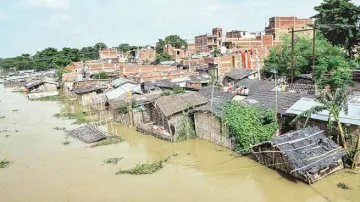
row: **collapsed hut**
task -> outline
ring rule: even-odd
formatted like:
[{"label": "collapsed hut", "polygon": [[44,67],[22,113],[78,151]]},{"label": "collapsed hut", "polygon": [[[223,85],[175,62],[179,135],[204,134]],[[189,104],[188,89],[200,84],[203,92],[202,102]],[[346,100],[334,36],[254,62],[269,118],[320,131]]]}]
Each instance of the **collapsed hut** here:
[{"label": "collapsed hut", "polygon": [[59,95],[59,92],[56,90],[59,88],[59,84],[58,82],[41,80],[36,80],[38,81],[34,81],[26,82],[24,85],[28,93],[28,98],[31,99],[38,99],[40,98],[54,96]]},{"label": "collapsed hut", "polygon": [[79,127],[79,128],[68,131],[65,132],[70,136],[80,140],[81,141],[87,143],[93,143],[104,139],[107,137],[104,132],[90,125],[85,125],[87,126]]},{"label": "collapsed hut", "polygon": [[291,132],[275,138],[269,141],[263,142],[254,146],[253,148],[254,154],[259,162],[271,168],[277,169],[287,173],[310,184],[311,184],[323,178],[328,175],[344,168],[342,158],[346,155],[346,151],[332,140],[330,138],[326,137],[324,131],[316,127],[310,128]]}]

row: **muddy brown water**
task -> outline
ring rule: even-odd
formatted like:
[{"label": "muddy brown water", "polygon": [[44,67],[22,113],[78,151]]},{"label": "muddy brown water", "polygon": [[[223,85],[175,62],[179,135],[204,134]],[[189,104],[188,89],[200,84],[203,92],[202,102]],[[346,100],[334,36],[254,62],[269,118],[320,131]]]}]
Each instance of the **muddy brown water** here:
[{"label": "muddy brown water", "polygon": [[[0,122],[0,131],[8,130],[0,133],[0,160],[5,158],[13,162],[9,167],[0,170],[0,202],[99,202],[125,201],[138,202],[166,202],[199,201],[203,202],[236,201],[306,202],[329,201],[360,201],[360,174],[352,174],[347,170],[340,171],[310,186],[300,181],[295,180],[283,174],[263,166],[248,157],[238,157],[231,151],[203,140],[198,139],[175,143],[171,143],[138,133],[133,129],[114,124],[102,125],[103,129],[126,138],[125,142],[115,145],[91,148],[75,139],[69,138],[71,144],[65,146],[61,143],[65,140],[65,132],[52,129],[56,127],[77,128],[70,120],[53,118],[54,113],[76,110],[87,110],[76,104],[70,103],[29,101],[23,93],[14,93],[0,85],[0,116],[6,116]],[[171,158],[161,170],[151,175],[134,176],[130,175],[114,175],[119,168],[132,168],[136,163],[161,159],[178,152],[178,156]],[[124,157],[117,165],[103,164],[104,160],[113,157]],[[352,189],[344,190],[337,187],[338,182],[343,182]]]}]

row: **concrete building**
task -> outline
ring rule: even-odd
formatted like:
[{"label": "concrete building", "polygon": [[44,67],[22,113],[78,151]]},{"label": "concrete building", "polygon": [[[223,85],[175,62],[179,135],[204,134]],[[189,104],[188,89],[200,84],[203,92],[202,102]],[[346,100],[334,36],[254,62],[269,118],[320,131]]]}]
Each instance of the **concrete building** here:
[{"label": "concrete building", "polygon": [[310,28],[309,27],[310,24],[313,24],[313,20],[309,18],[302,18],[302,19],[295,17],[281,17],[277,16],[275,17],[269,18],[269,24],[266,28],[265,26],[265,31],[266,35],[273,35],[273,39],[278,42],[280,39],[281,34],[286,33],[288,33],[289,29],[293,27],[296,29]]},{"label": "concrete building", "polygon": [[213,50],[217,48],[220,48],[222,44],[222,28],[213,28],[212,33],[213,34],[206,34],[200,35],[195,37],[195,51],[199,53],[208,53]]}]

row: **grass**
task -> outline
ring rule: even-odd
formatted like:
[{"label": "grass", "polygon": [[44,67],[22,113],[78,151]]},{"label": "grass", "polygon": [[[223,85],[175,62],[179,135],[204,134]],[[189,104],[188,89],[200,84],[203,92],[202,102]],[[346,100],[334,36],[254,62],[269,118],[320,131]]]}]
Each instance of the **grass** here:
[{"label": "grass", "polygon": [[135,166],[134,168],[126,170],[119,170],[117,173],[116,171],[116,175],[122,174],[139,175],[151,174],[154,173],[162,168],[163,168],[163,164],[168,161],[168,159],[172,156],[170,156],[165,159],[157,161],[151,163],[149,162],[141,164],[140,163]]},{"label": "grass", "polygon": [[35,99],[32,100],[34,101],[65,101],[67,98],[63,96],[48,96],[50,97],[46,97]]},{"label": "grass", "polygon": [[5,168],[10,165],[11,162],[6,160],[7,159],[0,161],[0,168]]},{"label": "grass", "polygon": [[121,143],[122,141],[123,143],[124,139],[118,136],[108,136],[107,138],[91,145],[90,147],[92,148],[95,147],[108,145]]},{"label": "grass", "polygon": [[104,163],[107,164],[117,164],[121,159],[122,161],[123,157],[119,158],[110,158],[105,160]]},{"label": "grass", "polygon": [[72,124],[83,124],[92,122],[87,117],[96,114],[93,112],[79,112],[71,113],[67,112],[69,113],[58,113],[53,116],[59,118],[64,118],[73,119],[76,121]]},{"label": "grass", "polygon": [[350,189],[345,183],[341,182],[337,184],[338,187],[342,189],[346,190]]}]

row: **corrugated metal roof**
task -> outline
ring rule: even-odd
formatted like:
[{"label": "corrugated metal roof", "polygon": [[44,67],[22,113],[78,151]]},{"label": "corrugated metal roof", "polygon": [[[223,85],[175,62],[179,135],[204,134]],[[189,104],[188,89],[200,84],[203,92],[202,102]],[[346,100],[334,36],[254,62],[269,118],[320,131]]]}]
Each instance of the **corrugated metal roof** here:
[{"label": "corrugated metal roof", "polygon": [[116,88],[126,83],[131,83],[135,84],[136,83],[132,81],[124,78],[118,78],[114,80],[113,79],[112,83],[111,83],[114,88]]},{"label": "corrugated metal roof", "polygon": [[121,86],[117,88],[112,90],[105,93],[107,98],[110,99],[114,99],[123,95],[127,93],[133,89],[135,88],[135,89],[140,85],[129,83],[125,83],[127,84],[121,85]]},{"label": "corrugated metal roof", "polygon": [[[358,103],[348,103],[348,115],[347,113],[346,115],[344,111],[341,111],[339,116],[341,124],[342,123],[356,125],[360,125],[360,104]],[[307,98],[303,98],[299,100],[286,111],[285,113],[298,115],[314,106],[319,105],[321,104],[316,101],[317,100]],[[319,113],[313,114],[311,116],[312,119],[327,121],[329,112],[326,110],[323,111]]]}]

